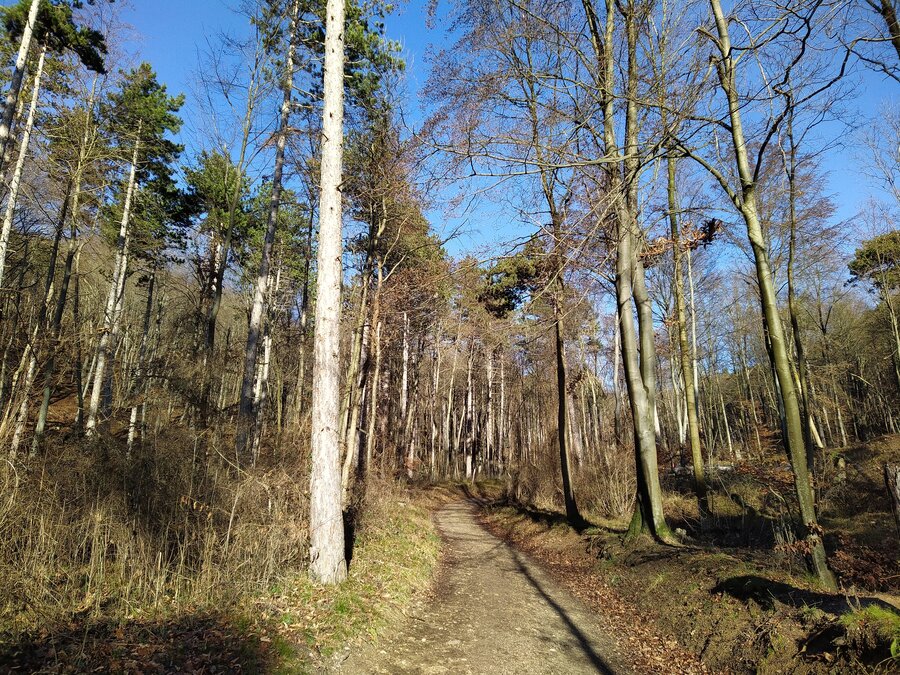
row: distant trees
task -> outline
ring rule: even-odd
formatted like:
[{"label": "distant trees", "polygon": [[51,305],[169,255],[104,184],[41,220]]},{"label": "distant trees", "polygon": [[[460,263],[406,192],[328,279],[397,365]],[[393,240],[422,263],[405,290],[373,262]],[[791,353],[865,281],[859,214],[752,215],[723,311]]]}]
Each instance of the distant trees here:
[{"label": "distant trees", "polygon": [[900,389],[900,322],[896,294],[900,287],[900,230],[894,230],[865,241],[855,254],[849,265],[851,279],[871,285],[878,295],[879,299],[888,312],[893,340],[893,364],[898,386]]}]

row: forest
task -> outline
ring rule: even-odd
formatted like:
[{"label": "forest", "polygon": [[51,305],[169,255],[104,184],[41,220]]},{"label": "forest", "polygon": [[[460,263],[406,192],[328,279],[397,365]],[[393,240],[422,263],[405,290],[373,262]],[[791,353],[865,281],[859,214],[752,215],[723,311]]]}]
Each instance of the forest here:
[{"label": "forest", "polygon": [[[395,5],[381,0],[5,0],[0,12],[0,516],[0,672],[71,673],[529,673],[896,672],[900,664],[900,8],[897,0],[434,0]],[[140,24],[156,12],[164,32],[142,41]]]}]

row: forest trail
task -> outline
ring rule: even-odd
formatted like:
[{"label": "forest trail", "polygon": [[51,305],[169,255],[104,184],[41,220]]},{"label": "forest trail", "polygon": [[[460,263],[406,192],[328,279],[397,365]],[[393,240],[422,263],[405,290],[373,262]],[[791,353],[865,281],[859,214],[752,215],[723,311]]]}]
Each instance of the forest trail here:
[{"label": "forest trail", "polygon": [[454,502],[436,513],[436,522],[445,541],[445,556],[435,597],[416,608],[406,622],[379,644],[350,657],[339,670],[343,673],[453,674],[574,673],[631,673],[616,650],[615,639],[603,633],[589,609],[555,583],[543,569],[486,531],[477,522],[470,504]]}]

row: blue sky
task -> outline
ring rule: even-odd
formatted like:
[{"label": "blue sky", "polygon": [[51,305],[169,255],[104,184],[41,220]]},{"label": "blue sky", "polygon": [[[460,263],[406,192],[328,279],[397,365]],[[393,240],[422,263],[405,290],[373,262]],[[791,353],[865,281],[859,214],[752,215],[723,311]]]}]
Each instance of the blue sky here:
[{"label": "blue sky", "polygon": [[[220,31],[243,33],[245,20],[230,9],[231,1],[215,0],[134,0],[123,16],[135,29],[140,37],[133,46],[139,57],[152,63],[162,80],[174,92],[185,92],[189,97],[183,114],[190,120],[191,110],[190,82],[198,63],[198,50],[205,49],[207,38],[213,40]],[[425,19],[425,1],[412,0],[387,19],[388,37],[402,41],[407,63],[407,120],[418,121],[420,105],[415,95],[427,77],[426,50],[431,43],[439,44],[444,37],[444,29],[427,29]],[[829,175],[829,187],[839,206],[838,218],[849,218],[860,209],[869,196],[878,193],[871,180],[855,169],[859,149],[829,154],[824,165]],[[484,204],[466,218],[456,219],[452,225],[463,224],[469,232],[449,248],[455,254],[474,249],[482,249],[515,235],[514,227],[497,227],[499,210]],[[898,92],[898,85],[873,74],[866,76],[855,103],[860,113],[859,119],[873,115],[880,105]],[[431,222],[440,227],[441,214],[434,213]]]}]

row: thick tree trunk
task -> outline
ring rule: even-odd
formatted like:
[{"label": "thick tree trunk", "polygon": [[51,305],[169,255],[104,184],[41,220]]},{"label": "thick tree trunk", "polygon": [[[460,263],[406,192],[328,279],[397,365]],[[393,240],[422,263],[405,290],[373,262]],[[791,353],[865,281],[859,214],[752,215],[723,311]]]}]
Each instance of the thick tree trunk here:
[{"label": "thick tree trunk", "polygon": [[341,582],[347,575],[340,479],[340,338],[342,229],[342,210],[341,195],[343,139],[344,7],[344,0],[327,0],[326,19],[322,142],[320,216],[318,257],[318,295],[316,305],[313,362],[312,439],[312,466],[310,480],[310,576],[314,581],[329,584]]}]

